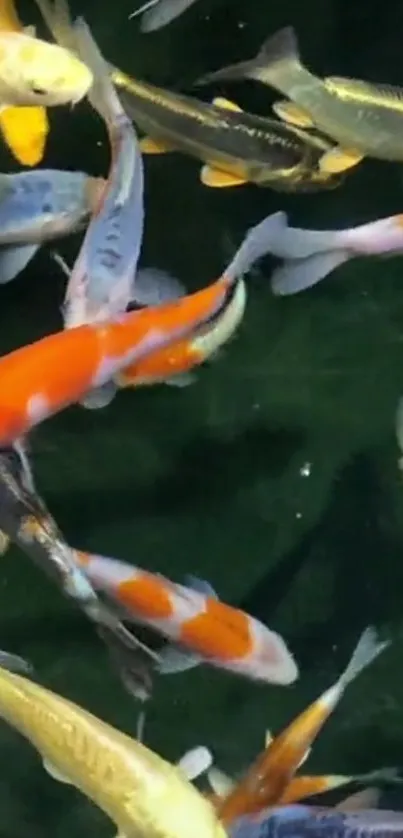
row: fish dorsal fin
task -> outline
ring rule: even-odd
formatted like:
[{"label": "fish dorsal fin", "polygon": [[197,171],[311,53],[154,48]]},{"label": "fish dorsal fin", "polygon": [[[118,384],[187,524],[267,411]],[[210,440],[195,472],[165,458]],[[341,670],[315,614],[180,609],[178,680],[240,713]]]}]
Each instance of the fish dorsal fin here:
[{"label": "fish dorsal fin", "polygon": [[242,185],[246,182],[245,178],[223,171],[207,164],[202,167],[200,177],[202,184],[211,188],[228,188]]},{"label": "fish dorsal fin", "polygon": [[235,112],[242,112],[242,108],[235,103],[223,97],[215,97],[212,101],[212,105],[219,108]]},{"label": "fish dorsal fin", "polygon": [[264,741],[265,743],[265,747],[268,748],[271,744],[272,743],[274,738],[273,735],[270,730],[267,729],[265,732],[265,737]]},{"label": "fish dorsal fin", "polygon": [[224,798],[231,793],[235,786],[235,781],[228,775],[213,766],[208,772],[207,775],[209,783],[213,791],[218,796],[216,797]]},{"label": "fish dorsal fin", "polygon": [[380,797],[380,791],[376,788],[369,787],[352,794],[335,806],[335,809],[345,812],[356,811],[367,809],[372,809],[377,808]]},{"label": "fish dorsal fin", "polygon": [[369,82],[343,77],[332,76],[325,78],[324,83],[327,91],[343,101],[359,101],[362,106],[366,104],[373,105],[386,108],[392,104],[403,111],[403,92],[402,88],[396,86],[385,84],[373,84]]}]

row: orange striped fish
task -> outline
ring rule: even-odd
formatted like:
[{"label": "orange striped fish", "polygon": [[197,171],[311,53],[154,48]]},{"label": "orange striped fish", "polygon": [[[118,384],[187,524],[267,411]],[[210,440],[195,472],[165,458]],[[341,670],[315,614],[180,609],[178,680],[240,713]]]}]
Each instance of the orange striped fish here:
[{"label": "orange striped fish", "polygon": [[[327,781],[323,790],[314,786],[315,778],[294,778],[295,773],[305,758],[315,738],[338,703],[349,683],[380,654],[389,643],[380,641],[374,629],[368,628],[362,635],[346,669],[336,683],[327,690],[289,725],[285,730],[268,743],[267,748],[261,753],[240,782],[229,785],[217,806],[220,817],[225,824],[231,824],[237,817],[258,812],[265,808],[280,803],[288,802],[328,789]],[[330,779],[331,789],[341,784],[345,778],[335,777]],[[218,790],[216,777],[210,772],[213,789]],[[293,780],[295,785],[290,787]]]},{"label": "orange striped fish", "polygon": [[160,575],[150,573],[120,561],[76,551],[77,560],[93,586],[104,591],[125,609],[127,617],[151,627],[173,641],[160,655],[160,661],[155,668],[164,674],[182,671],[203,662],[257,680],[285,685],[294,682],[298,675],[297,667],[283,639],[253,617],[218,600],[212,586],[188,576],[190,584],[186,586],[174,583]]}]

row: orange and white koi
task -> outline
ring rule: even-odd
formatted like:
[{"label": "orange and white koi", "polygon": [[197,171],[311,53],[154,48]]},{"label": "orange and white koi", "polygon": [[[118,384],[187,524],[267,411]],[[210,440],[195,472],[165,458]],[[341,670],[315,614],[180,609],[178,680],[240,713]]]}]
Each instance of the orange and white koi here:
[{"label": "orange and white koi", "polygon": [[128,313],[108,323],[81,326],[49,335],[30,345],[22,347],[0,358],[0,447],[9,445],[29,432],[33,427],[71,404],[77,403],[94,388],[100,388],[126,367],[149,354],[185,337],[217,315],[234,288],[232,278],[224,275],[221,279],[202,290],[169,303]]},{"label": "orange and white koi", "polygon": [[172,644],[160,653],[160,660],[156,665],[157,671],[166,674],[188,669],[200,663],[206,663],[260,681],[285,685],[294,682],[298,675],[297,666],[282,637],[248,614],[219,600],[209,584],[190,576],[186,586],[175,583],[157,574],[153,574],[117,560],[76,551],[76,557],[94,588],[102,590],[125,609],[127,618],[151,627],[171,640]]},{"label": "orange and white koi", "polygon": [[[362,635],[346,669],[336,683],[327,690],[289,725],[284,731],[270,741],[266,749],[261,753],[242,779],[238,783],[228,786],[218,806],[218,813],[225,824],[232,823],[236,818],[257,812],[280,801],[284,802],[286,794],[290,795],[290,784],[317,735],[343,695],[348,684],[386,648],[388,642],[380,642],[374,629],[368,628]],[[213,772],[210,776],[215,791],[220,790]],[[301,788],[296,787],[291,796],[301,795]],[[332,785],[333,788],[341,784],[336,776]]]}]

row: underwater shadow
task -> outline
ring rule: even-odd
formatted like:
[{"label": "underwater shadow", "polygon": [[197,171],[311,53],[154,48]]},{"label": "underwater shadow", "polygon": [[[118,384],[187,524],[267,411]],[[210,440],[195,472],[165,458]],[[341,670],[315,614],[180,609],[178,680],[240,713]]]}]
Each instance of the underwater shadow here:
[{"label": "underwater shadow", "polygon": [[282,473],[297,450],[304,443],[305,433],[283,430],[272,430],[258,424],[247,428],[230,440],[224,440],[205,435],[195,439],[183,447],[169,471],[150,488],[143,489],[133,485],[131,481],[117,487],[108,485],[67,494],[63,489],[54,492],[49,503],[50,510],[57,520],[59,508],[61,513],[61,519],[74,521],[75,532],[78,537],[103,521],[107,526],[149,515],[186,514],[191,510],[197,511],[225,502],[251,481],[265,476],[276,477]]}]

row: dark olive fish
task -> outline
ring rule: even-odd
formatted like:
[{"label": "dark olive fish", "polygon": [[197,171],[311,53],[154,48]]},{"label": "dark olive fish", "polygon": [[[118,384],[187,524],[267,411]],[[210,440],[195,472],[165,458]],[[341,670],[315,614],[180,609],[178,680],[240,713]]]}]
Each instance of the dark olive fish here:
[{"label": "dark olive fish", "polygon": [[0,449],[0,548],[4,553],[10,542],[14,543],[35,562],[69,599],[73,600],[94,624],[99,635],[104,641],[125,685],[136,697],[144,700],[149,697],[151,686],[151,670],[159,655],[150,650],[128,631],[112,608],[105,604],[98,596],[74,560],[74,554],[66,542],[58,526],[36,489],[27,453],[19,442],[12,447]]},{"label": "dark olive fish", "polygon": [[133,79],[118,69],[113,69],[111,78],[120,89],[120,96],[127,113],[147,136],[140,143],[143,153],[161,153],[178,150],[204,162],[200,177],[204,185],[212,187],[228,187],[251,183],[285,192],[318,190],[338,186],[342,178],[320,171],[318,164],[320,159],[334,147],[331,141],[315,133],[246,112],[230,101],[219,97],[210,104]]},{"label": "dark olive fish", "polygon": [[[244,112],[235,104],[219,97],[209,104],[188,96],[172,92],[133,78],[110,64],[111,79],[120,90],[120,99],[127,114],[146,135],[140,144],[143,153],[158,154],[174,151],[180,151],[202,161],[201,180],[206,186],[223,188],[241,185],[248,182],[282,191],[307,191],[332,187],[340,184],[340,179],[326,172],[319,171],[318,162],[334,146],[330,140],[272,119],[268,119]],[[51,0],[35,0],[55,39],[62,45],[70,49],[77,50],[66,0],[58,0],[52,5]]]},{"label": "dark olive fish", "polygon": [[354,166],[366,156],[393,161],[403,161],[403,145],[401,139],[403,128],[403,88],[386,84],[374,84],[360,80],[338,77],[320,78],[308,70],[301,61],[296,35],[293,27],[285,27],[266,40],[256,57],[205,75],[197,83],[246,78],[254,79],[272,87],[289,97],[290,101],[278,101],[272,106],[275,113],[287,122],[303,128],[315,127],[333,139],[338,145],[324,154],[319,165],[321,170],[334,173],[344,171]]}]

